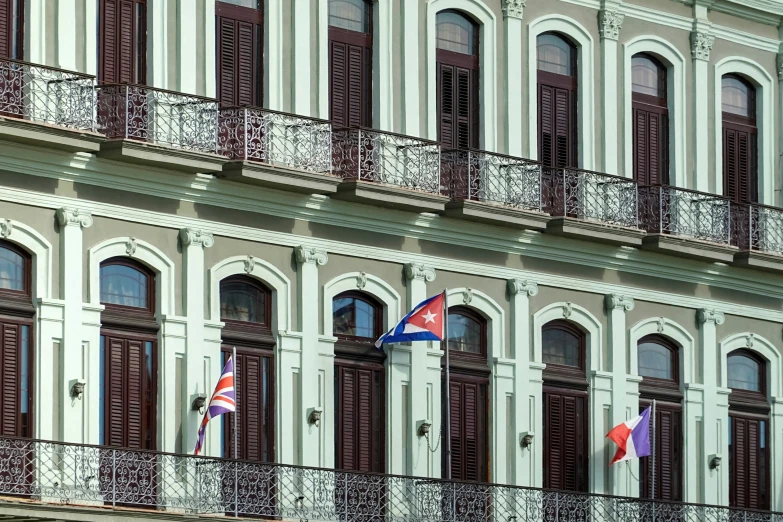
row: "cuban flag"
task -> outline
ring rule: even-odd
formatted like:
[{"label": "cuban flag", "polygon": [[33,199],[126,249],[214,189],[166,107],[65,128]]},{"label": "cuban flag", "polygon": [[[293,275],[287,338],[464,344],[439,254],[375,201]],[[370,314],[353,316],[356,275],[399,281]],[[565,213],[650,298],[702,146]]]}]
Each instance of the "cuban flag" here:
[{"label": "cuban flag", "polygon": [[205,430],[209,420],[223,414],[236,411],[235,399],[235,394],[233,368],[233,359],[229,358],[220,377],[206,411],[198,431],[198,437],[195,449],[194,454],[198,455],[203,447],[205,436]]},{"label": "cuban flag", "polygon": [[443,312],[444,310],[445,294],[442,293],[427,299],[419,304],[394,327],[378,339],[375,344],[376,348],[381,349],[383,344],[413,341],[419,341],[430,340],[439,341],[443,340],[444,324]]},{"label": "cuban flag", "polygon": [[611,465],[617,462],[651,455],[650,434],[650,421],[651,407],[648,407],[638,416],[615,427],[607,434],[607,438],[613,441],[618,446],[618,450],[609,465]]}]

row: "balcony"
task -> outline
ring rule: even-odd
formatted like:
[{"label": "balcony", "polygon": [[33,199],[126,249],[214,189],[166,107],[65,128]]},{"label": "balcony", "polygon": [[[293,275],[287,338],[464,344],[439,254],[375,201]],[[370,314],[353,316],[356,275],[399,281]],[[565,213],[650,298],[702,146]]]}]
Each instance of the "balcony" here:
[{"label": "balcony", "polygon": [[0,139],[74,152],[98,152],[102,137],[94,132],[94,97],[93,90],[95,78],[89,75],[3,58],[0,62]]},{"label": "balcony", "polygon": [[233,181],[310,194],[330,194],[335,192],[342,179],[332,176],[331,124],[326,121],[252,107],[220,108],[218,119],[218,133],[217,140],[218,152],[230,161],[223,166],[220,177]]},{"label": "balcony", "polygon": [[757,204],[733,204],[730,209],[732,244],[741,250],[734,257],[735,265],[772,271],[783,271],[783,209]]},{"label": "balcony", "polygon": [[440,182],[440,146],[435,142],[392,133],[355,127],[332,130],[332,151],[334,174],[344,179],[333,197],[347,200],[417,212],[443,212],[448,198],[441,195]]},{"label": "balcony", "polygon": [[177,170],[194,173],[219,171],[225,159],[217,154],[217,128],[218,100],[131,84],[105,84],[96,87],[96,130],[109,139],[101,145],[99,156],[128,162]]},{"label": "balcony", "polygon": [[783,522],[783,514],[714,506],[656,501],[519,487],[375,474],[366,474],[242,461],[29,440],[2,438],[0,442],[0,494],[4,513],[13,513],[21,520],[57,520],[71,516],[72,509],[86,518],[117,513],[135,518],[165,514],[167,519],[180,514],[183,518],[225,516],[251,517],[272,520],[305,520],[327,522],[478,522],[502,521],[531,522],[614,522],[622,520],[700,522]]},{"label": "balcony", "polygon": [[517,226],[523,228],[543,231],[550,216],[542,211],[542,167],[538,162],[477,150],[448,150],[441,153],[441,182],[443,191],[451,200],[446,206],[446,216],[493,224]]}]

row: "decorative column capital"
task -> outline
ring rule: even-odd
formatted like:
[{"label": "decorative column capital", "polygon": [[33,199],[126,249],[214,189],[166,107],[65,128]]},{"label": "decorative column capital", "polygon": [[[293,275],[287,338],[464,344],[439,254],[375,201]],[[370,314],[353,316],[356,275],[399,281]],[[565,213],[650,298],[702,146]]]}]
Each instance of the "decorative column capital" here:
[{"label": "decorative column capital", "polygon": [[536,282],[520,279],[510,279],[506,281],[510,295],[525,294],[530,297],[534,296],[538,294],[538,286]]},{"label": "decorative column capital", "polygon": [[710,323],[718,325],[722,325],[725,320],[724,314],[713,309],[700,309],[697,313],[697,319],[700,324],[706,324]]},{"label": "decorative column capital", "polygon": [[204,248],[208,248],[214,246],[214,239],[212,234],[203,231],[199,229],[187,228],[180,229],[179,237],[183,246],[201,246]]},{"label": "decorative column capital", "polygon": [[56,210],[56,217],[57,221],[60,226],[78,226],[81,228],[89,228],[93,223],[93,219],[90,212],[68,207],[63,207]]},{"label": "decorative column capital", "polygon": [[695,59],[709,61],[710,55],[715,38],[713,34],[697,30],[692,31],[690,36],[692,56]]},{"label": "decorative column capital", "polygon": [[778,78],[781,81],[783,81],[783,53],[778,53],[780,54],[777,54],[776,62],[776,66]]},{"label": "decorative column capital", "polygon": [[526,0],[503,0],[502,5],[502,9],[505,18],[514,18],[523,19],[523,11],[526,6]]},{"label": "decorative column capital", "polygon": [[0,237],[4,238],[8,238],[11,234],[13,227],[12,223],[11,223],[10,219],[2,219],[0,222]]},{"label": "decorative column capital", "polygon": [[434,268],[418,263],[406,263],[404,269],[406,278],[409,280],[419,280],[429,282],[434,281],[436,276]]},{"label": "decorative column capital", "polygon": [[624,20],[624,15],[618,11],[604,9],[599,12],[599,31],[602,39],[618,40],[620,31]]},{"label": "decorative column capital", "polygon": [[328,261],[328,256],[326,250],[301,245],[295,248],[295,252],[297,263],[301,265],[309,263],[315,264],[320,266],[325,265]]},{"label": "decorative column capital", "polygon": [[626,311],[630,311],[634,309],[635,304],[634,299],[630,297],[617,294],[606,294],[605,297],[605,306],[607,311],[618,309],[622,309]]}]

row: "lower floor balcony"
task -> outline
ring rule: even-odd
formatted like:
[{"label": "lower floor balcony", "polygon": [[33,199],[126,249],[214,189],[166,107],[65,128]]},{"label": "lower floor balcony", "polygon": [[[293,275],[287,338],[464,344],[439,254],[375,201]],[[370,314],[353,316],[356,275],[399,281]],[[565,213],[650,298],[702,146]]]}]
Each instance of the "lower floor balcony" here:
[{"label": "lower floor balcony", "polygon": [[[6,520],[4,512],[26,510],[31,514],[23,520],[44,520],[36,510],[52,512],[52,508],[92,510],[91,521],[111,507],[137,517],[166,515],[167,519],[177,515],[231,516],[275,520],[302,520],[332,522],[480,522],[484,521],[611,522],[630,521],[659,522],[782,522],[783,513],[519,487],[378,474],[369,474],[244,461],[21,439],[1,438],[0,447],[0,520]],[[58,519],[56,512],[50,520]]]}]

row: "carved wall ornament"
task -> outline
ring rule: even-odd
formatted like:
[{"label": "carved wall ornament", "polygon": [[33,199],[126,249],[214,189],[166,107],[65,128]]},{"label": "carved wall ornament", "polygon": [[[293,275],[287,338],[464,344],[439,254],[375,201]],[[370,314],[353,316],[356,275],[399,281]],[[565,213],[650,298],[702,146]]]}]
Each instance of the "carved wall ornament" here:
[{"label": "carved wall ornament", "polygon": [[255,257],[251,255],[247,255],[246,259],[244,261],[244,270],[247,274],[251,274],[253,271],[255,267]]},{"label": "carved wall ornament", "polygon": [[328,256],[326,250],[301,245],[295,248],[295,253],[298,264],[314,263],[320,266],[325,265],[328,261]]},{"label": "carved wall ornament", "polygon": [[779,53],[776,59],[776,63],[777,73],[779,80],[783,80],[783,54]]},{"label": "carved wall ornament", "polygon": [[364,289],[367,283],[367,276],[365,272],[360,272],[356,279],[356,283],[357,289],[362,290]]},{"label": "carved wall ornament", "polygon": [[755,334],[751,333],[746,336],[746,348],[750,349],[753,348],[755,339]]},{"label": "carved wall ornament", "polygon": [[523,12],[526,5],[526,0],[503,0],[502,6],[502,10],[505,17],[518,18],[520,19],[523,18]]},{"label": "carved wall ornament", "polygon": [[509,279],[507,283],[510,295],[525,294],[525,293],[529,296],[534,296],[538,294],[538,287],[537,283],[531,281],[519,279]]},{"label": "carved wall ornament", "polygon": [[4,238],[8,238],[11,234],[13,227],[12,223],[11,223],[10,219],[4,219],[0,221],[0,237]]},{"label": "carved wall ornament", "polygon": [[431,267],[418,263],[406,263],[404,268],[406,277],[409,280],[422,280],[427,282],[431,282],[435,280],[435,270]]},{"label": "carved wall ornament", "polygon": [[563,318],[565,319],[569,319],[572,314],[573,309],[572,307],[572,303],[570,302],[566,302],[563,306]]},{"label": "carved wall ornament", "polygon": [[136,238],[131,236],[127,238],[126,245],[126,254],[129,256],[133,256],[135,253],[137,249],[137,242]]},{"label": "carved wall ornament", "polygon": [[718,325],[722,325],[725,320],[724,314],[713,309],[700,309],[697,316],[700,324],[711,323]]},{"label": "carved wall ornament", "polygon": [[623,309],[626,311],[630,311],[634,309],[635,303],[632,297],[624,296],[617,294],[607,294],[605,297],[605,303],[606,309],[610,311],[614,309]]},{"label": "carved wall ornament", "polygon": [[690,38],[691,42],[691,49],[693,58],[703,60],[709,60],[715,37],[714,35],[708,33],[697,31],[693,31]]},{"label": "carved wall ornament", "polygon": [[180,240],[183,246],[191,246],[189,245],[201,246],[204,248],[208,248],[214,245],[214,239],[212,235],[199,229],[187,228],[180,229]]},{"label": "carved wall ornament", "polygon": [[666,324],[665,318],[661,316],[658,320],[657,325],[657,331],[660,335],[664,332]]},{"label": "carved wall ornament", "polygon": [[467,306],[472,302],[473,296],[473,292],[471,288],[465,288],[463,291],[463,304]]},{"label": "carved wall ornament", "polygon": [[60,226],[79,226],[83,228],[89,228],[93,223],[93,219],[91,213],[74,208],[62,207],[56,211],[56,218]]},{"label": "carved wall ornament", "polygon": [[618,11],[608,10],[601,10],[599,13],[599,30],[601,38],[605,39],[618,40],[620,31],[624,20],[624,15]]}]

